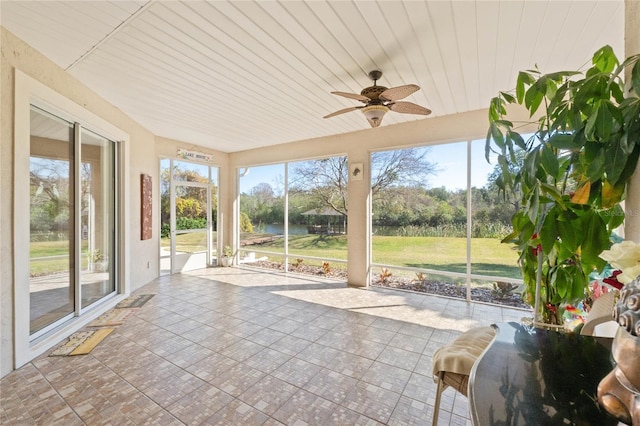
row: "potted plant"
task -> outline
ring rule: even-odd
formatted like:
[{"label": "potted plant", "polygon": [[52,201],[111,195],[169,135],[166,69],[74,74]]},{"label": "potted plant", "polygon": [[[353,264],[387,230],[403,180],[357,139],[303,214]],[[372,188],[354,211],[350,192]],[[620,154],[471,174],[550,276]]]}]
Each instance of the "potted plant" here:
[{"label": "potted plant", "polygon": [[88,251],[89,270],[96,272],[104,272],[108,270],[108,260],[107,256],[103,254],[103,252],[99,249],[97,249]]},{"label": "potted plant", "polygon": [[[592,65],[586,72],[568,71],[543,74],[537,70],[520,71],[514,93],[502,92],[490,101],[486,156],[488,162],[493,152],[502,171],[496,182],[503,194],[515,197],[516,211],[512,217],[513,231],[502,241],[514,244],[518,251],[524,287],[523,300],[534,307],[535,319],[551,324],[560,324],[563,306],[581,301],[589,295],[589,274],[604,267],[605,261],[598,255],[611,246],[610,235],[624,220],[624,212],[620,205],[625,196],[628,182],[636,167],[640,153],[640,100],[632,91],[626,90],[622,79],[624,70],[630,66],[633,90],[640,94],[640,54],[630,57],[620,64],[611,47],[605,45],[593,54]],[[529,113],[534,130],[532,136],[525,139],[517,130],[523,124],[510,121],[506,110],[508,103],[524,106]]]},{"label": "potted plant", "polygon": [[232,265],[233,263],[233,259],[234,253],[232,248],[228,245],[226,245],[223,250],[223,255],[221,259],[222,266],[227,267]]}]

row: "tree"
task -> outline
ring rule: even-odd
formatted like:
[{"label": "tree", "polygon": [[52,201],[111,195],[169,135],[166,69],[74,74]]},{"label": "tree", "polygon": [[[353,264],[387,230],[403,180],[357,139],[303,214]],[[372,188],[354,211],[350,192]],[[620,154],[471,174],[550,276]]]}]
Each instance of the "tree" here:
[{"label": "tree", "polygon": [[[196,170],[184,170],[178,165],[174,165],[172,170],[166,167],[161,170],[160,185],[161,223],[161,233],[162,237],[168,236],[170,228],[170,184],[172,176],[175,181],[188,182],[195,182],[209,184],[211,192],[212,218],[215,224],[217,213],[217,189],[214,183],[210,182],[208,176],[203,176]],[[176,185],[176,207],[178,219],[183,218],[176,225],[178,229],[192,229],[201,228],[206,225],[207,192],[201,187],[193,187]]]},{"label": "tree", "polygon": [[[340,213],[346,215],[348,211],[347,194],[348,172],[348,164],[347,157],[332,157],[324,159],[301,162],[293,169],[291,190],[307,193],[317,201],[319,207],[328,207]],[[400,185],[406,186],[410,184],[419,187],[425,186],[429,175],[433,174],[437,166],[426,159],[430,149],[422,147],[372,153],[372,166],[371,185],[374,196],[385,189]]]},{"label": "tree", "polygon": [[384,189],[399,185],[408,186],[411,184],[418,187],[426,187],[428,181],[428,177],[437,171],[437,164],[428,161],[427,158],[431,150],[427,147],[420,147],[389,151],[377,152],[372,154],[371,168],[372,174],[371,181],[372,191],[373,195]]}]

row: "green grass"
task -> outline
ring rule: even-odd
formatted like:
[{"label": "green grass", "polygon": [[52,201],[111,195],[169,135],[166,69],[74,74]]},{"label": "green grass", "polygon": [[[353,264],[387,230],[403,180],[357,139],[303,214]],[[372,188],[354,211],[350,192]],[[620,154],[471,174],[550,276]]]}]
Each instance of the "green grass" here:
[{"label": "green grass", "polygon": [[[373,263],[465,273],[466,269],[466,238],[373,236]],[[499,239],[485,238],[473,238],[472,243],[472,273],[517,278],[521,277],[516,263],[518,254],[509,245],[500,243]],[[289,237],[289,256],[295,260],[295,255],[334,259],[347,260],[347,235],[294,235]],[[64,255],[68,254],[68,243],[63,241],[33,242],[30,246],[31,257],[44,257]],[[204,232],[181,234],[176,237],[177,251],[190,252],[206,250],[206,236]],[[31,274],[37,274],[56,272],[68,270],[69,266],[68,258],[31,261]],[[284,254],[284,238],[278,238],[268,243],[244,246],[244,251],[269,251]],[[168,249],[170,239],[161,239],[162,246]],[[315,264],[319,262],[307,259],[304,264]],[[265,235],[251,234],[256,238]]]},{"label": "green grass", "polygon": [[[344,235],[297,235],[293,236],[289,236],[289,255],[294,258],[296,254],[300,255],[347,260],[347,237]],[[262,250],[280,253],[284,253],[284,238],[278,238],[273,241],[261,244],[244,246],[243,249],[248,251],[257,250]]]},{"label": "green grass", "polygon": [[[372,240],[373,262],[382,264],[465,273],[466,269],[466,238],[374,236]],[[471,244],[472,273],[478,274],[520,278],[520,273],[517,264],[517,254],[509,245],[500,243],[500,239],[484,238],[473,238]],[[347,260],[347,237],[343,235],[336,236],[320,235],[289,236],[289,252],[291,257],[295,258],[296,254],[309,256],[340,259]],[[268,243],[243,248],[248,251],[252,249],[284,253],[284,239],[277,239]],[[305,261],[308,265],[312,261]]]},{"label": "green grass", "polygon": [[[176,249],[178,252],[191,253],[205,251],[207,248],[206,231],[201,231],[201,232],[181,234],[176,235]],[[161,238],[161,246],[169,251],[170,248],[170,238]],[[215,249],[215,234],[212,242]]]},{"label": "green grass", "polygon": [[[373,262],[377,263],[462,273],[466,273],[466,238],[434,237],[405,237],[373,236]],[[487,238],[472,238],[471,246],[472,273],[479,274],[519,278],[520,274],[517,264],[517,253],[509,245],[501,243],[499,239]]]}]

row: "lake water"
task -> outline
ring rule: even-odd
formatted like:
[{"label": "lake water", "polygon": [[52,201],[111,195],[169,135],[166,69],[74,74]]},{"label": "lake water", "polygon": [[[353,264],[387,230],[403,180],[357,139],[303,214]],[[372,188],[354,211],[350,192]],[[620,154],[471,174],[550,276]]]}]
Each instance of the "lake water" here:
[{"label": "lake water", "polygon": [[[284,234],[284,224],[268,224],[264,225],[266,233],[280,235]],[[290,224],[288,227],[288,231],[290,235],[302,235],[307,234],[307,225],[298,225]]]}]

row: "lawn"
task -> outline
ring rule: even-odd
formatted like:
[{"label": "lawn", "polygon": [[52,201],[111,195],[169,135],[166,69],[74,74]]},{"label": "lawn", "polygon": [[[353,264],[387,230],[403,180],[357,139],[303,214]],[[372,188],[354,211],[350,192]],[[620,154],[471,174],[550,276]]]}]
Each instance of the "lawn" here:
[{"label": "lawn", "polygon": [[[430,237],[409,237],[373,236],[373,263],[466,273],[466,238]],[[473,238],[471,247],[472,273],[479,274],[519,278],[519,270],[516,264],[517,255],[509,245],[500,243],[499,239]],[[289,253],[294,259],[296,255],[343,260],[347,260],[347,235],[291,235],[289,239]],[[48,257],[68,254],[68,244],[64,242],[33,242],[30,249],[32,257]],[[204,232],[183,234],[177,237],[177,250],[187,252],[206,250],[206,240]],[[68,258],[32,261],[32,273],[54,272],[68,270]],[[242,247],[248,251],[265,251],[284,253],[284,238],[277,238],[269,242]],[[161,239],[162,247],[168,248],[169,239]],[[306,259],[305,264],[319,263]],[[251,237],[265,237],[253,233]],[[244,235],[241,239],[246,240],[249,236]]]},{"label": "lawn", "polygon": [[[374,263],[466,273],[466,238],[373,236],[372,243],[373,261]],[[471,244],[472,273],[517,278],[521,277],[516,263],[518,254],[508,245],[500,243],[500,239],[482,238],[473,238]],[[289,236],[289,254],[293,257],[297,255],[339,259],[347,259],[347,236],[310,235]],[[276,239],[270,242],[258,245],[244,247],[250,249],[284,253],[284,239]]]}]

